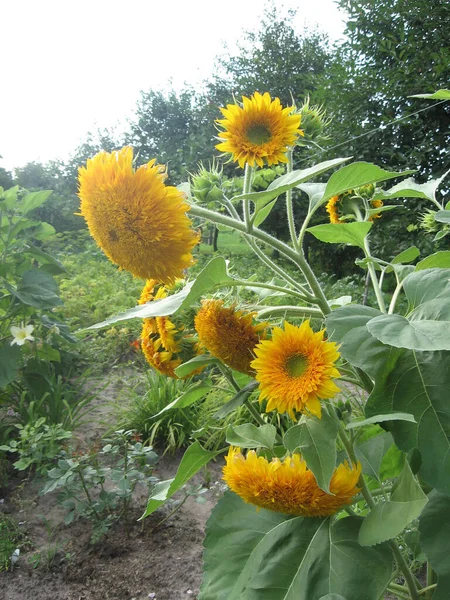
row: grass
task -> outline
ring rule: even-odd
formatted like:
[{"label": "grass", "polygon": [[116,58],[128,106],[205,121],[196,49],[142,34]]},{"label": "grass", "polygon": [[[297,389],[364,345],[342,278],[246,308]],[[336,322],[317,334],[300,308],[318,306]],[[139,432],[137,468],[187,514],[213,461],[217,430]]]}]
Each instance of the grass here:
[{"label": "grass", "polygon": [[25,535],[14,520],[6,515],[0,513],[0,572],[11,570],[11,562],[14,552],[28,543]]}]

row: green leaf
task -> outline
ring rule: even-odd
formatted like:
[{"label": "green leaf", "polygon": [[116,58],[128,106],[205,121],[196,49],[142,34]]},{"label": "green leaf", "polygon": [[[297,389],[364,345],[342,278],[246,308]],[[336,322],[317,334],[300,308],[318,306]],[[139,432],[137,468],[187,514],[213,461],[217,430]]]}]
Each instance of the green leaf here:
[{"label": "green leaf", "polygon": [[433,600],[448,600],[448,595],[450,587],[450,563],[449,559],[450,551],[450,497],[439,493],[433,490],[429,497],[429,501],[419,518],[419,527],[421,544],[433,569],[438,574],[438,584],[433,596]]},{"label": "green leaf", "polygon": [[67,270],[62,263],[52,256],[46,252],[34,246],[30,246],[24,250],[24,253],[28,254],[32,256],[42,263],[54,265],[58,270],[58,274],[67,273]]},{"label": "green leaf", "polygon": [[450,269],[450,251],[440,251],[427,257],[418,263],[415,268],[416,271],[433,268],[443,268]]},{"label": "green leaf", "polygon": [[379,474],[384,456],[393,444],[393,439],[390,433],[384,432],[365,441],[355,447],[355,453],[357,458],[361,463],[363,470],[363,472],[373,478],[381,481]]},{"label": "green leaf", "polygon": [[370,230],[373,224],[372,222],[354,222],[352,223],[343,223],[318,225],[307,229],[311,234],[322,242],[333,243],[344,243],[353,246],[357,246],[364,249],[364,241]]},{"label": "green leaf", "polygon": [[258,386],[258,382],[253,380],[246,385],[216,412],[213,416],[214,419],[221,419],[228,415],[243,404],[250,397],[253,392]]},{"label": "green leaf", "polygon": [[51,308],[63,304],[58,295],[58,286],[53,277],[41,269],[32,269],[24,273],[17,289],[8,286],[9,291],[24,304],[41,309]]},{"label": "green leaf", "polygon": [[[354,366],[362,369],[374,379],[386,371],[390,371],[401,352],[397,349],[383,344],[371,335],[368,331],[366,324],[371,319],[381,314],[378,310],[362,305],[350,305],[335,310],[326,317],[326,326],[329,337],[334,341],[341,343],[340,351],[342,356]],[[393,411],[382,411],[378,410],[376,414]]]},{"label": "green leaf", "polygon": [[385,545],[374,548],[361,548],[357,541],[361,520],[355,517],[345,518],[333,523],[328,519],[295,517],[291,518],[246,504],[238,496],[227,492],[215,508],[207,524],[204,559],[204,578],[198,600],[315,600],[331,594],[341,595],[350,600],[378,600],[389,582],[392,571],[392,558],[389,548]]},{"label": "green leaf", "polygon": [[416,183],[413,178],[408,178],[388,190],[384,191],[380,190],[373,195],[373,200],[380,199],[385,200],[399,198],[418,198],[436,201],[436,191],[440,184],[447,174],[446,172],[442,177],[430,180],[430,181],[422,184]]},{"label": "green leaf", "polygon": [[450,210],[441,210],[436,213],[434,217],[436,221],[443,223],[450,223]]},{"label": "green leaf", "polygon": [[438,269],[428,269],[410,274],[404,281],[404,290],[410,304],[410,308],[416,307],[430,300],[442,299],[447,302],[450,297],[450,269],[436,268]]},{"label": "green leaf", "polygon": [[450,100],[450,90],[445,89],[441,89],[431,94],[419,94],[410,96],[408,97],[415,98],[420,98],[438,100]]},{"label": "green leaf", "polygon": [[270,424],[257,426],[250,423],[245,423],[242,425],[238,425],[234,428],[233,425],[228,425],[227,432],[226,441],[233,446],[237,446],[241,448],[267,448],[272,451],[277,435],[277,430],[275,426]]},{"label": "green leaf", "polygon": [[190,375],[200,367],[219,363],[218,359],[214,358],[209,355],[199,355],[186,362],[178,366],[175,370],[175,374],[180,378],[184,378]]},{"label": "green leaf", "polygon": [[255,227],[259,227],[265,220],[269,215],[277,200],[278,199],[275,199],[267,204],[261,209],[256,213],[253,223]]},{"label": "green leaf", "polygon": [[56,231],[54,227],[48,223],[44,222],[40,222],[36,228],[32,231],[32,237],[37,240],[44,240],[54,235]]},{"label": "green leaf", "polygon": [[327,594],[326,596],[322,596],[319,600],[347,600],[342,595],[338,594]]},{"label": "green leaf", "polygon": [[15,379],[19,366],[20,366],[21,354],[20,348],[16,345],[12,346],[8,343],[0,344],[0,389],[4,389],[10,383]]},{"label": "green leaf", "polygon": [[185,408],[193,404],[205,396],[213,388],[210,380],[201,381],[191,386],[187,391],[164,407],[164,408],[151,418],[155,419],[164,413],[175,408]]},{"label": "green leaf", "polygon": [[450,494],[450,404],[444,390],[450,389],[450,352],[425,352],[403,351],[384,379],[376,381],[376,385],[367,402],[365,411],[367,417],[378,414],[401,411],[413,414],[416,422],[393,421],[388,425],[398,447],[406,453],[417,447],[422,456],[422,463],[419,473],[425,482],[443,492]]},{"label": "green leaf", "polygon": [[300,452],[308,467],[313,473],[319,487],[330,495],[329,483],[336,466],[336,441],[338,430],[335,420],[328,414],[326,410],[323,410],[321,420],[313,416],[305,418],[303,422],[290,428],[285,434],[283,441],[286,448],[291,452],[300,449]]},{"label": "green leaf", "polygon": [[324,195],[323,200],[324,201],[341,194],[348,190],[357,188],[369,184],[387,180],[403,176],[415,172],[410,170],[402,172],[389,172],[371,163],[363,162],[356,162],[342,168],[331,176],[327,184]]},{"label": "green leaf", "polygon": [[346,425],[346,430],[357,428],[371,424],[396,420],[407,421],[415,423],[416,422],[412,414],[406,413],[389,413],[391,414],[376,415],[372,417],[359,421],[354,421]]},{"label": "green leaf", "polygon": [[322,183],[304,183],[306,184],[299,185],[298,188],[307,194],[309,198],[309,213],[312,213],[324,203],[322,199],[324,195],[326,187],[326,184]]},{"label": "green leaf", "polygon": [[395,481],[389,501],[380,500],[363,521],[359,534],[359,543],[364,546],[371,546],[394,538],[403,531],[406,526],[419,516],[428,500],[415,478],[407,461],[405,461],[403,470],[399,478]]},{"label": "green leaf", "polygon": [[37,355],[39,359],[47,361],[56,362],[60,363],[61,359],[60,352],[55,348],[48,344],[44,343],[43,342],[42,347],[37,348]]},{"label": "green leaf", "polygon": [[399,348],[404,348],[414,350],[429,351],[450,350],[450,321],[421,320],[411,321],[400,315],[390,314],[392,315],[381,315],[371,320],[367,323],[367,328],[372,336],[385,344]]},{"label": "green leaf", "polygon": [[219,454],[218,452],[204,450],[198,442],[194,442],[186,451],[179,465],[175,478],[168,480],[159,482],[154,488],[148,501],[146,510],[140,519],[141,520],[152,514],[156,510],[168,499],[184,486],[186,482],[202,468],[206,464]]},{"label": "green leaf", "polygon": [[42,191],[32,192],[26,194],[18,205],[18,209],[20,214],[24,215],[38,207],[42,205],[49,197],[53,191],[43,190]]},{"label": "green leaf", "polygon": [[140,305],[111,317],[100,323],[95,324],[80,331],[103,328],[117,322],[139,317],[139,319],[160,316],[169,316],[188,308],[202,297],[206,293],[216,288],[225,286],[234,279],[227,274],[226,263],[224,257],[217,257],[212,259],[200,273],[196,279],[192,282],[187,283],[185,287],[179,292],[161,300],[156,300],[143,305]]},{"label": "green leaf", "polygon": [[268,186],[267,190],[259,192],[252,192],[235,196],[233,200],[239,200],[248,198],[254,202],[256,209],[256,213],[270,202],[275,199],[288,190],[293,188],[306,181],[350,159],[348,158],[339,158],[325,161],[307,169],[293,171],[282,176],[276,179]]},{"label": "green leaf", "polygon": [[415,260],[420,254],[420,250],[415,246],[412,246],[397,255],[391,260],[391,264],[402,264],[409,263]]}]

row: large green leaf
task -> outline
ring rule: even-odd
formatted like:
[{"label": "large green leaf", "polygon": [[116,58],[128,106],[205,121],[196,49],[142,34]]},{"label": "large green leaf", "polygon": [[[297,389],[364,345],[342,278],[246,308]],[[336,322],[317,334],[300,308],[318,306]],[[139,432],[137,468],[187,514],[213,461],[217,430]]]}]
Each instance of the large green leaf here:
[{"label": "large green leaf", "polygon": [[430,485],[445,493],[450,494],[450,404],[446,393],[450,387],[450,352],[419,352],[404,350],[384,379],[378,379],[366,405],[366,417],[393,412],[407,412],[414,416],[416,423],[401,421],[392,421],[389,426],[398,447],[406,452],[416,448],[420,451],[422,460],[420,475]]},{"label": "large green leaf", "polygon": [[[372,377],[375,378],[393,366],[401,351],[395,348],[383,344],[369,333],[366,324],[373,318],[381,314],[379,310],[361,305],[350,305],[336,309],[326,317],[326,323],[328,334],[332,340],[341,343],[340,351],[343,357],[353,365],[362,369]],[[389,412],[380,410],[375,414],[381,414]]]},{"label": "large green leaf", "polygon": [[338,430],[335,420],[328,414],[326,410],[323,410],[321,420],[314,416],[306,417],[301,423],[290,428],[286,433],[283,440],[285,447],[291,452],[299,449],[308,467],[313,473],[316,479],[318,486],[326,492],[330,494],[329,483],[336,465],[336,441]]},{"label": "large green leaf", "polygon": [[52,276],[41,269],[32,269],[24,273],[21,280],[18,285],[17,289],[12,288],[12,286],[8,286],[9,291],[24,304],[41,309],[52,308],[62,304],[62,300],[58,297],[58,285]]},{"label": "large green leaf", "polygon": [[416,271],[432,268],[450,268],[450,251],[440,251],[427,257],[418,263],[415,268]]},{"label": "large green leaf", "polygon": [[392,346],[409,349],[427,351],[450,350],[450,321],[422,320],[417,320],[411,321],[400,315],[393,314],[387,315],[378,316],[367,323],[367,328],[371,335],[383,343]]},{"label": "large green leaf", "polygon": [[342,243],[363,248],[364,248],[364,241],[368,234],[373,224],[372,222],[354,222],[350,223],[342,223],[318,225],[307,229],[307,231],[322,242],[333,243]]},{"label": "large green leaf", "polygon": [[357,459],[361,462],[362,468],[364,473],[375,479],[380,480],[380,476],[379,475],[383,459],[389,449],[393,444],[393,439],[391,434],[387,432],[384,432],[365,441],[355,447],[355,452]]},{"label": "large green leaf", "polygon": [[152,301],[146,304],[137,306],[89,327],[84,330],[99,329],[105,327],[117,322],[139,317],[139,319],[160,316],[170,316],[177,312],[188,308],[202,297],[206,293],[218,287],[225,286],[234,279],[227,274],[226,262],[223,257],[216,257],[210,261],[193,282],[189,282],[181,291],[166,298]]},{"label": "large green leaf", "polygon": [[202,468],[206,464],[216,457],[220,453],[213,451],[208,451],[202,448],[198,442],[194,442],[186,451],[179,465],[175,478],[159,482],[153,489],[145,511],[141,518],[145,518],[154,512],[168,499],[184,486],[186,482]]},{"label": "large green leaf", "polygon": [[440,210],[442,211],[438,211],[435,215],[435,219],[437,222],[446,223],[446,224],[450,223],[450,210]]},{"label": "large green leaf", "polygon": [[403,470],[399,478],[395,481],[389,501],[380,500],[365,518],[361,526],[359,534],[359,542],[364,546],[371,546],[395,538],[411,522],[420,515],[428,500],[415,478],[407,461],[405,461]]},{"label": "large green leaf", "polygon": [[24,215],[38,207],[42,205],[48,198],[52,193],[52,191],[43,190],[35,192],[30,192],[24,196],[18,205],[18,209],[21,214]]},{"label": "large green leaf", "polygon": [[422,513],[419,519],[420,542],[433,569],[438,574],[438,584],[433,596],[433,600],[448,600],[450,587],[450,497],[434,491],[429,495],[429,501]]},{"label": "large green leaf", "polygon": [[213,511],[207,525],[204,559],[204,578],[198,600],[319,600],[330,594],[339,594],[348,600],[378,600],[390,580],[392,572],[392,557],[389,549],[385,544],[372,548],[363,548],[357,543],[361,519],[354,517],[345,518],[333,523],[328,519],[290,517],[264,510],[257,511],[255,507],[244,503],[239,497],[227,492]]},{"label": "large green leaf", "polygon": [[7,385],[13,381],[20,365],[21,353],[19,346],[11,346],[9,342],[1,345],[0,348],[0,389],[4,389]]},{"label": "large green leaf", "polygon": [[162,414],[175,408],[185,408],[193,404],[205,396],[212,388],[212,384],[210,380],[205,380],[194,384],[185,392],[180,396],[168,404],[160,411],[151,418],[155,419]]},{"label": "large green leaf", "polygon": [[407,249],[401,252],[397,255],[391,260],[391,264],[403,264],[411,262],[417,258],[420,254],[420,250],[416,246],[412,246]]},{"label": "large green leaf", "polygon": [[434,300],[442,298],[443,301],[450,302],[450,269],[435,268],[433,269],[427,269],[412,273],[404,280],[404,290],[410,304],[410,308],[416,307],[430,300]]},{"label": "large green leaf", "polygon": [[387,171],[371,163],[363,162],[356,162],[342,168],[331,176],[327,184],[323,199],[324,201],[341,194],[348,190],[360,187],[371,183],[375,183],[403,176],[414,172],[415,171],[393,172]]},{"label": "large green leaf", "polygon": [[179,378],[183,378],[187,377],[192,374],[198,369],[205,366],[216,364],[220,361],[217,359],[207,354],[203,355],[199,355],[180,365],[175,369],[175,373]]},{"label": "large green leaf", "polygon": [[321,206],[325,201],[322,200],[326,189],[326,184],[322,183],[304,183],[306,184],[299,185],[298,188],[307,194],[309,198],[309,212],[311,213]]},{"label": "large green leaf", "polygon": [[259,192],[250,192],[246,194],[242,194],[234,197],[234,200],[249,199],[254,202],[256,209],[256,214],[267,204],[287,191],[338,165],[349,160],[349,158],[338,158],[323,162],[306,169],[293,171],[282,176],[276,179],[268,186],[267,190]]},{"label": "large green leaf", "polygon": [[270,424],[266,424],[261,426],[256,426],[250,423],[235,426],[229,425],[226,432],[226,441],[231,445],[244,448],[256,448],[260,447],[269,449],[270,451],[274,446],[277,432],[276,427]]},{"label": "large green leaf", "polygon": [[415,98],[420,98],[438,100],[450,100],[450,90],[446,89],[441,89],[433,93],[421,94],[419,94],[410,96],[410,97]]}]

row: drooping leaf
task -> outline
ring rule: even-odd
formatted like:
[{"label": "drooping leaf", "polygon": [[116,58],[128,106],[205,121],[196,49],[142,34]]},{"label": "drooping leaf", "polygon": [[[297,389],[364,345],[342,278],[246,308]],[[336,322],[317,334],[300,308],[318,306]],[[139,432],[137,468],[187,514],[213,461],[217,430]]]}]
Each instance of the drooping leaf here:
[{"label": "drooping leaf", "polygon": [[156,510],[168,499],[184,486],[186,482],[202,468],[206,464],[212,460],[219,452],[209,451],[202,448],[199,442],[194,442],[186,451],[179,465],[176,475],[173,479],[158,482],[154,488],[148,501],[146,509],[141,519],[148,517]]},{"label": "drooping leaf", "polygon": [[450,251],[439,251],[429,256],[422,260],[416,265],[415,270],[417,271],[426,269],[437,268],[443,268],[450,269]]},{"label": "drooping leaf", "polygon": [[326,410],[323,410],[321,420],[313,416],[308,417],[301,423],[290,428],[286,433],[283,440],[286,449],[293,453],[298,448],[308,467],[313,473],[319,487],[327,493],[331,493],[329,487],[330,480],[336,465],[336,441],[338,430],[335,420],[330,416]]},{"label": "drooping leaf", "polygon": [[95,324],[83,330],[99,329],[110,325],[117,322],[139,317],[139,319],[160,316],[170,316],[177,312],[188,308],[202,297],[206,293],[218,287],[227,285],[233,278],[228,275],[226,267],[226,260],[222,257],[214,257],[200,273],[195,281],[189,283],[179,292],[161,300],[156,300],[143,305],[140,305],[111,317],[100,323]]},{"label": "drooping leaf", "polygon": [[415,182],[414,178],[408,178],[386,191],[380,191],[375,193],[372,199],[383,199],[381,200],[399,198],[416,198],[427,199],[436,203],[436,191],[450,171],[446,171],[441,177],[433,179],[425,183],[420,184]]},{"label": "drooping leaf", "polygon": [[398,420],[404,421],[415,422],[414,416],[408,413],[391,413],[389,414],[375,415],[369,418],[358,421],[352,421],[346,425],[346,429],[352,429],[362,427],[370,424]]},{"label": "drooping leaf", "polygon": [[209,355],[198,355],[186,362],[178,366],[175,370],[175,374],[180,378],[184,378],[190,375],[195,371],[201,367],[216,364],[219,362],[217,358],[212,357]]},{"label": "drooping leaf", "polygon": [[[351,305],[336,309],[326,317],[326,325],[328,334],[332,340],[341,343],[340,351],[343,357],[353,365],[362,369],[372,377],[375,378],[392,367],[402,351],[383,344],[369,333],[366,324],[371,319],[382,314],[379,310],[361,305]],[[376,414],[391,412],[379,410]]]},{"label": "drooping leaf", "polygon": [[62,300],[58,297],[58,285],[51,275],[40,269],[31,269],[23,274],[16,290],[11,286],[7,286],[10,292],[24,304],[41,309],[52,308],[62,304]]},{"label": "drooping leaf", "polygon": [[271,450],[274,446],[277,432],[276,427],[270,424],[256,426],[253,424],[248,423],[236,426],[229,425],[226,432],[226,441],[231,445],[244,448],[256,448],[261,447]]},{"label": "drooping leaf", "polygon": [[215,413],[213,416],[214,419],[221,419],[228,415],[243,404],[250,396],[253,392],[259,385],[257,381],[252,380],[247,384]]},{"label": "drooping leaf", "polygon": [[438,574],[438,584],[436,589],[433,594],[433,600],[448,600],[448,595],[450,587],[450,497],[432,490],[429,497],[429,501],[419,518],[420,541],[422,546],[433,569]]},{"label": "drooping leaf", "polygon": [[399,177],[413,173],[415,171],[393,172],[387,171],[371,163],[363,162],[356,162],[340,169],[330,177],[326,187],[323,199],[324,201],[341,194],[348,190],[360,187],[371,183],[375,183]]},{"label": "drooping leaf", "polygon": [[342,243],[363,248],[364,248],[364,241],[368,234],[373,224],[372,222],[353,222],[351,223],[343,223],[319,225],[309,228],[306,230],[319,240],[323,242],[332,243]]},{"label": "drooping leaf", "polygon": [[386,314],[374,318],[367,323],[367,328],[371,335],[383,343],[392,346],[414,350],[427,351],[450,350],[450,321],[422,320],[409,320],[400,315],[392,314]]},{"label": "drooping leaf", "polygon": [[30,192],[25,195],[18,204],[18,209],[20,214],[24,215],[38,207],[42,205],[48,198],[52,193],[52,191],[44,190],[34,192]]},{"label": "drooping leaf", "polygon": [[21,352],[19,346],[11,346],[9,342],[7,342],[0,345],[0,389],[4,389],[7,385],[13,381],[20,366]]},{"label": "drooping leaf", "polygon": [[450,352],[420,352],[405,350],[401,352],[394,366],[388,370],[386,377],[378,379],[374,389],[367,402],[365,410],[367,417],[392,412],[407,412],[414,416],[416,423],[401,421],[393,421],[388,425],[398,447],[405,452],[418,448],[421,454],[422,462],[419,474],[428,484],[442,492],[450,494],[450,405],[446,394],[441,391],[450,389]]},{"label": "drooping leaf", "polygon": [[365,518],[361,526],[359,534],[359,542],[364,546],[371,546],[394,538],[403,531],[406,526],[419,516],[428,500],[414,476],[408,462],[405,461],[403,470],[400,476],[394,483],[389,501],[380,500]]},{"label": "drooping leaf", "polygon": [[298,188],[305,192],[309,198],[309,212],[312,213],[324,203],[322,199],[324,195],[326,184],[322,183],[306,183],[298,186]]},{"label": "drooping leaf", "polygon": [[383,458],[389,449],[393,444],[393,439],[391,434],[387,432],[384,432],[369,439],[359,444],[355,448],[355,452],[356,456],[361,463],[362,467],[364,473],[375,479],[380,480],[379,474]]},{"label": "drooping leaf", "polygon": [[420,94],[409,96],[415,98],[420,98],[438,100],[450,100],[450,90],[446,89],[441,89],[431,94],[430,93],[426,94]]},{"label": "drooping leaf", "polygon": [[361,519],[354,517],[342,519],[332,524],[329,519],[295,517],[291,518],[246,504],[237,495],[227,492],[219,502],[208,521],[205,543],[204,566],[204,578],[198,600],[318,600],[330,594],[340,595],[349,600],[378,600],[390,580],[392,569],[392,557],[389,549],[385,544],[372,548],[362,548],[357,541]]},{"label": "drooping leaf", "polygon": [[212,384],[210,380],[205,380],[192,385],[189,389],[180,396],[168,404],[160,411],[151,418],[155,419],[162,414],[175,408],[181,409],[193,404],[205,396],[212,388]]},{"label": "drooping leaf", "polygon": [[412,246],[407,249],[401,252],[397,255],[391,260],[391,264],[402,264],[409,263],[416,259],[420,254],[420,250],[416,246]]}]

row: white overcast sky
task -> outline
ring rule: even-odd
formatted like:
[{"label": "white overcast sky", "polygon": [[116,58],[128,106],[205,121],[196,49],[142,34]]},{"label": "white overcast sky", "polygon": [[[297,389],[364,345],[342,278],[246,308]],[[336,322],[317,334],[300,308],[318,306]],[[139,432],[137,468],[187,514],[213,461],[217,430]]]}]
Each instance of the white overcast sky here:
[{"label": "white overcast sky", "polygon": [[[0,165],[9,170],[31,161],[43,161],[58,158],[65,159],[85,137],[87,132],[100,127],[110,127],[131,117],[141,90],[181,87],[184,82],[195,84],[213,73],[214,57],[221,53],[225,41],[231,48],[245,29],[257,29],[264,9],[264,0],[128,0],[0,0],[0,54],[2,58],[0,92]],[[343,17],[332,0],[271,0],[277,7],[297,8],[297,16],[293,24],[297,32],[306,24],[317,24],[335,40],[343,35]]]}]

